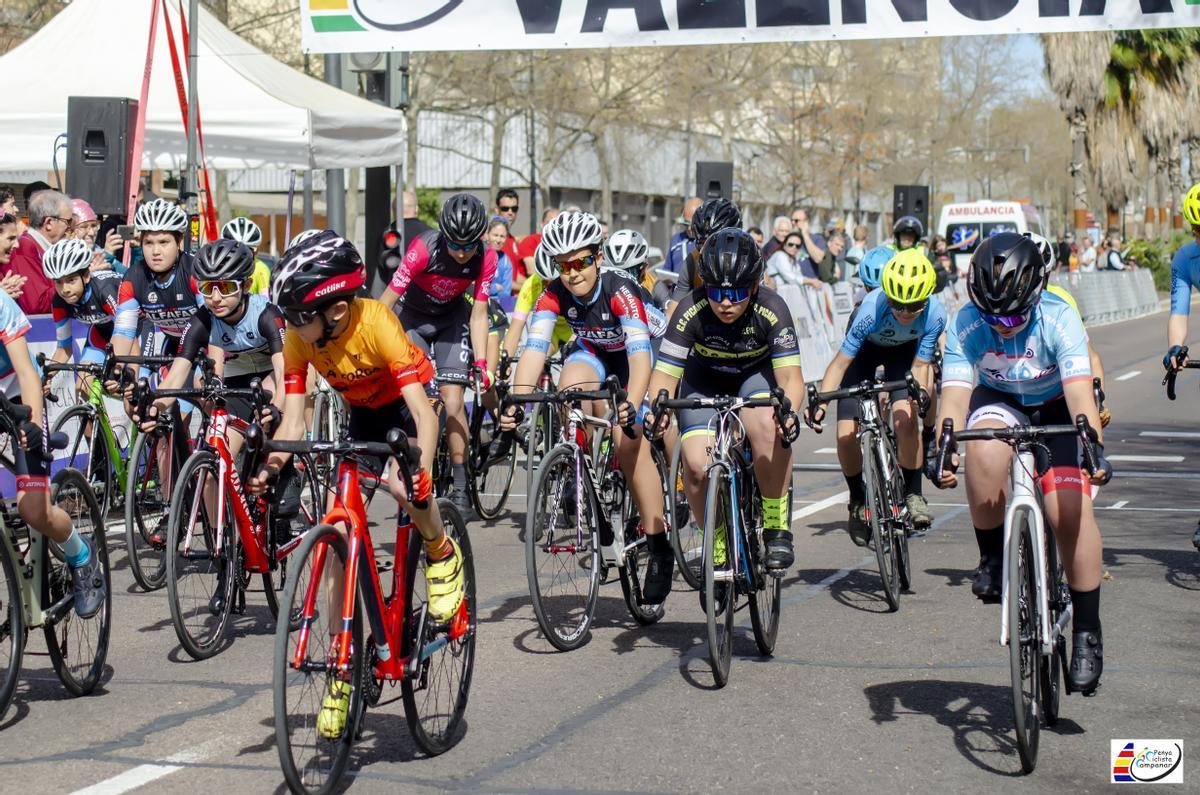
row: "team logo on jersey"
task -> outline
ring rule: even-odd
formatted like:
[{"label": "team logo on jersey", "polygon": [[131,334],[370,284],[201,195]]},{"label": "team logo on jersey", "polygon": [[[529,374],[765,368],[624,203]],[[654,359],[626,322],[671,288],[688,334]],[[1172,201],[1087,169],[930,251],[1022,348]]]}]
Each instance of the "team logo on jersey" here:
[{"label": "team logo on jersey", "polygon": [[159,298],[156,292],[150,291],[147,296],[148,302],[154,303],[158,302]]}]

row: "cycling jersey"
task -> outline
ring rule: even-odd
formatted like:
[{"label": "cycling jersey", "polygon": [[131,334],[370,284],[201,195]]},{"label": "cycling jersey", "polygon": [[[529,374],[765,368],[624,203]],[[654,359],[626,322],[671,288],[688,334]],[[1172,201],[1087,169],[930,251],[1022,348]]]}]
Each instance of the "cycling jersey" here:
[{"label": "cycling jersey", "polygon": [[1172,258],[1171,271],[1171,298],[1170,315],[1190,315],[1191,287],[1200,288],[1200,243],[1192,242],[1181,247]]},{"label": "cycling jersey", "polygon": [[165,281],[161,283],[144,262],[129,269],[120,285],[117,312],[113,335],[132,339],[137,335],[139,319],[145,319],[169,337],[178,338],[182,336],[192,316],[203,302],[197,294],[197,286],[191,271],[191,256],[181,252],[179,261]]},{"label": "cycling jersey", "polygon": [[671,289],[670,299],[679,302],[685,299],[689,293],[698,288],[703,286],[703,282],[696,267],[698,257],[694,248],[682,258],[678,279]]},{"label": "cycling jersey", "polygon": [[271,273],[269,266],[260,259],[255,259],[254,268],[250,280],[249,292],[253,294],[260,294],[267,295],[269,288]]},{"label": "cycling jersey", "polygon": [[0,389],[6,398],[13,399],[19,398],[20,390],[15,374],[12,362],[6,347],[10,342],[27,335],[31,328],[29,320],[13,298],[6,291],[0,290]]},{"label": "cycling jersey", "polygon": [[79,303],[70,305],[56,293],[52,299],[52,315],[56,328],[57,347],[70,351],[73,345],[72,319],[89,326],[88,346],[102,350],[111,339],[118,307],[118,293],[123,280],[121,276],[111,271],[99,271],[91,274],[89,282]]},{"label": "cycling jersey", "polygon": [[[532,273],[526,279],[518,293],[515,306],[511,316],[512,321],[519,321],[523,322],[528,318],[544,289],[544,282],[537,273]],[[571,339],[573,333],[565,318],[560,316],[555,323],[553,334],[553,343],[557,348]]]},{"label": "cycling jersey", "polygon": [[440,314],[449,305],[462,299],[474,282],[473,299],[487,302],[491,282],[497,271],[497,251],[478,244],[470,259],[462,265],[451,256],[441,235],[435,231],[427,231],[416,237],[409,246],[389,285],[391,290],[400,296],[396,304],[396,310],[409,309],[429,314]]},{"label": "cycling jersey", "polygon": [[938,339],[946,327],[947,319],[946,310],[940,301],[928,301],[924,310],[910,323],[906,325],[900,322],[890,307],[884,290],[878,289],[867,294],[852,316],[840,352],[852,358],[857,355],[864,342],[870,342],[881,347],[899,346],[914,340],[919,340],[915,358],[924,362],[931,361]]},{"label": "cycling jersey", "polygon": [[685,364],[690,362],[707,372],[724,376],[732,376],[748,372],[769,359],[773,369],[801,365],[798,343],[789,308],[777,292],[761,286],[750,307],[733,323],[725,323],[716,316],[703,290],[695,290],[678,305],[660,349],[656,369],[677,378],[683,375]]},{"label": "cycling jersey", "polygon": [[183,337],[177,356],[194,361],[206,354],[209,344],[225,351],[224,375],[226,379],[242,376],[267,374],[272,371],[271,356],[283,351],[284,322],[280,311],[264,295],[252,294],[246,300],[245,310],[240,320],[234,325],[214,316],[206,306],[200,308],[192,318]]},{"label": "cycling jersey", "polygon": [[980,383],[1000,392],[1013,395],[1025,406],[1038,405],[1062,396],[1064,383],[1092,377],[1085,330],[1079,317],[1065,301],[1044,295],[1035,307],[1027,324],[1012,339],[1004,339],[982,320],[979,309],[971,304],[960,310],[951,323],[948,331],[943,366],[943,388],[955,386],[972,388],[974,372],[978,372]]},{"label": "cycling jersey", "polygon": [[321,345],[304,342],[293,329],[288,329],[284,338],[285,390],[287,394],[305,394],[308,366],[310,362],[318,373],[353,406],[378,408],[404,398],[401,389],[410,384],[427,384],[433,379],[433,368],[428,358],[411,343],[397,317],[377,300],[358,298],[350,303],[348,325],[340,336]]},{"label": "cycling jersey", "polygon": [[1048,285],[1044,290],[1053,296],[1065,302],[1072,307],[1077,315],[1079,315],[1082,323],[1082,317],[1076,301],[1070,293],[1062,287],[1055,285]]},{"label": "cycling jersey", "polygon": [[611,270],[600,270],[591,297],[585,300],[577,299],[559,279],[548,284],[536,303],[529,331],[528,349],[548,352],[556,319],[564,316],[584,350],[593,353],[611,353],[623,351],[630,355],[651,352],[649,316],[640,294],[641,287],[624,273]]}]

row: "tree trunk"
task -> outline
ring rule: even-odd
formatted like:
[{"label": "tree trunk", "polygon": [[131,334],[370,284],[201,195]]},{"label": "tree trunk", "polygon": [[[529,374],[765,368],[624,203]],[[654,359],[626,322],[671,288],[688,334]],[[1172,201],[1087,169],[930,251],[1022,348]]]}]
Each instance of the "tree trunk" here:
[{"label": "tree trunk", "polygon": [[417,171],[419,148],[418,128],[419,106],[414,103],[405,111],[406,129],[405,163],[404,174],[404,189],[415,192],[417,188]]},{"label": "tree trunk", "polygon": [[1166,203],[1168,212],[1167,223],[1168,237],[1173,231],[1182,229],[1182,218],[1178,211],[1181,199],[1186,189],[1183,178],[1182,167],[1182,145],[1177,144],[1170,149],[1167,156],[1168,199]]},{"label": "tree trunk", "polygon": [[617,229],[613,215],[613,206],[612,171],[604,129],[598,134],[592,134],[593,148],[597,159],[600,184],[600,206],[599,215],[602,220],[610,224],[610,229]]},{"label": "tree trunk", "polygon": [[1084,171],[1086,152],[1087,118],[1084,113],[1075,113],[1070,120],[1072,147],[1072,157],[1070,165],[1070,172],[1073,183],[1073,226],[1076,239],[1081,239],[1086,232],[1086,217],[1088,209],[1086,175]]},{"label": "tree trunk", "polygon": [[491,109],[491,160],[489,197],[495,197],[500,189],[500,183],[503,160],[503,148],[509,115],[496,108]]},{"label": "tree trunk", "polygon": [[1158,186],[1158,158],[1153,151],[1148,158],[1148,171],[1146,184],[1143,237],[1148,240],[1152,239],[1156,236],[1157,228]]}]

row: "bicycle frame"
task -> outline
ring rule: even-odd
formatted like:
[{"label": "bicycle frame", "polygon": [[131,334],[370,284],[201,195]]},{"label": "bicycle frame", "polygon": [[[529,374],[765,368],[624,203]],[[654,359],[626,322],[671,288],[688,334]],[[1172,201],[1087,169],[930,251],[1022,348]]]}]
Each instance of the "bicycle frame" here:
[{"label": "bicycle frame", "polygon": [[723,467],[729,472],[730,484],[731,526],[727,528],[726,539],[735,538],[737,543],[726,545],[729,558],[728,571],[714,572],[714,579],[734,582],[743,571],[743,560],[747,554],[744,548],[746,530],[741,521],[738,474],[742,471],[742,465],[729,453],[745,440],[745,430],[738,413],[740,406],[735,405],[726,410],[718,410],[709,421],[709,428],[715,437],[713,445],[708,448],[710,462],[706,468],[706,476],[711,477],[713,469]]},{"label": "bicycle frame", "polygon": [[[614,421],[586,414],[579,406],[570,406],[560,443],[570,445],[575,453],[576,483],[582,483],[585,475],[595,494],[600,495],[601,491],[596,479],[596,473],[610,466],[616,468],[619,464],[611,446],[606,459],[599,462],[599,467],[585,467],[583,463],[587,448],[586,439],[583,430],[585,426],[611,430]],[[613,542],[609,545],[600,545],[601,560],[607,565],[623,566],[627,548],[623,543],[623,533],[618,534],[617,529],[607,514],[600,510],[598,517],[612,532]],[[576,528],[584,527],[583,516],[584,506],[582,500],[576,498]],[[557,547],[550,547],[551,552],[562,551]],[[583,538],[577,538],[577,544],[583,544]]]},{"label": "bicycle frame", "polygon": [[7,503],[0,500],[0,539],[2,546],[0,553],[8,556],[12,562],[19,581],[26,628],[37,628],[47,623],[56,624],[73,608],[73,593],[67,593],[57,602],[48,606],[43,604],[43,595],[46,591],[44,556],[49,554],[49,539],[41,533],[25,525],[29,534],[29,548],[23,555],[16,534],[17,523],[13,521]]}]

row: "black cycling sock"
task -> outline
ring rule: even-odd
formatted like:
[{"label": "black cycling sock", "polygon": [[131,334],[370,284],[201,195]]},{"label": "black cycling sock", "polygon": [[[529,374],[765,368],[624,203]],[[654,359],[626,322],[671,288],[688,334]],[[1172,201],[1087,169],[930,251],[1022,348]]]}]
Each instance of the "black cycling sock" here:
[{"label": "black cycling sock", "polygon": [[865,503],[865,487],[862,472],[854,475],[844,475],[849,491],[849,498],[851,503]]},{"label": "black cycling sock", "polygon": [[651,554],[670,554],[671,550],[666,532],[657,534],[647,534],[647,546]]},{"label": "black cycling sock", "polygon": [[1069,589],[1073,608],[1073,629],[1078,632],[1083,631],[1098,632],[1101,628],[1099,611],[1100,593],[1100,587],[1090,591],[1078,591],[1074,589]]},{"label": "black cycling sock", "polygon": [[922,495],[922,480],[923,472],[921,468],[913,469],[902,468],[905,484],[905,491],[906,495]]},{"label": "black cycling sock", "polygon": [[464,464],[451,464],[452,474],[452,481],[455,486],[461,488],[465,486],[466,482],[466,473]]},{"label": "black cycling sock", "polygon": [[986,556],[996,561],[1003,555],[1003,525],[996,528],[988,529],[974,528],[978,546],[981,557]]}]

